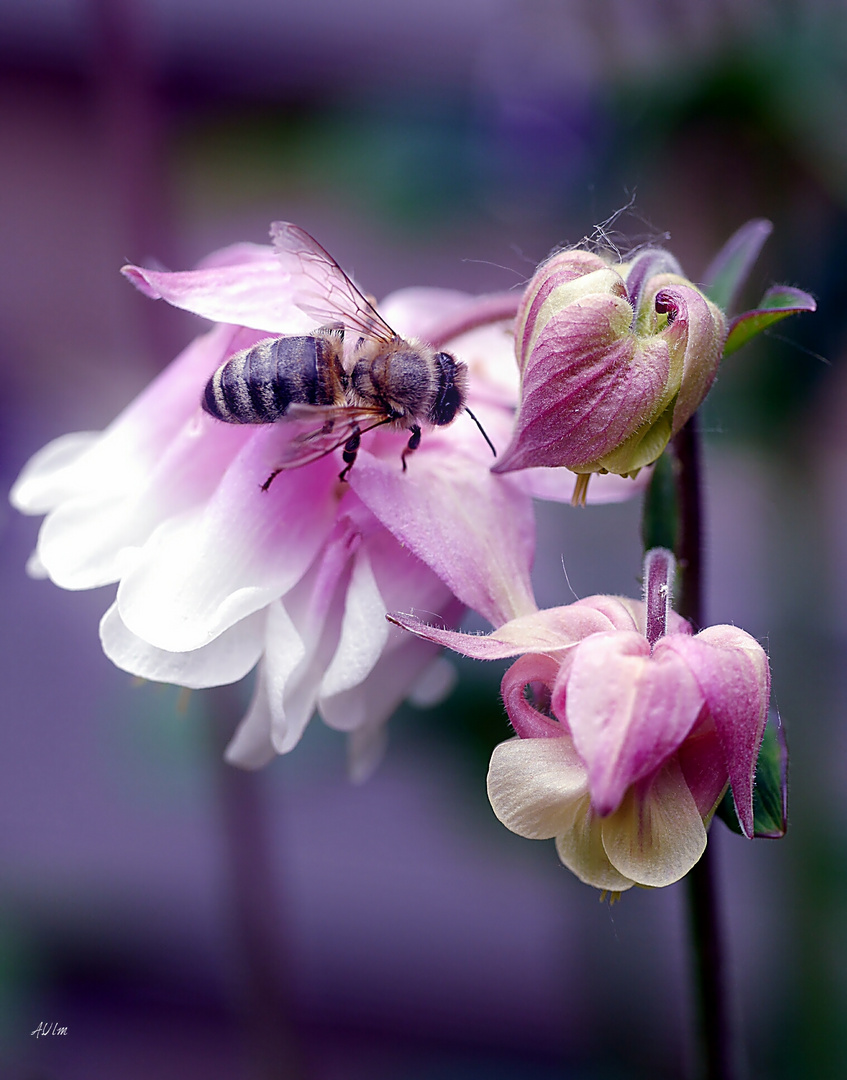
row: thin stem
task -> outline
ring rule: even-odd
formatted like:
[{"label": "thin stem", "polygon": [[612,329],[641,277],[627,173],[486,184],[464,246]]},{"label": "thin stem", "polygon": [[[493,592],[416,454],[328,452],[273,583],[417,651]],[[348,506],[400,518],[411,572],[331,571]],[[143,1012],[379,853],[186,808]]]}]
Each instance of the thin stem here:
[{"label": "thin stem", "polygon": [[679,519],[676,552],[680,575],[680,592],[677,605],[678,612],[690,621],[697,631],[704,626],[702,594],[702,513],[700,436],[697,415],[694,414],[674,439],[673,448],[677,463],[676,478]]},{"label": "thin stem", "polygon": [[250,1075],[257,1080],[304,1080],[307,1074],[292,1020],[292,995],[288,980],[288,958],[281,930],[284,920],[284,909],[273,874],[270,837],[257,774],[224,763],[222,753],[242,710],[235,688],[226,685],[212,692],[215,729],[218,735],[214,768],[222,821],[233,930],[242,970],[244,1028],[252,1068]]},{"label": "thin stem", "polygon": [[[698,862],[687,876],[692,940],[694,950],[702,1053],[700,1074],[704,1080],[737,1080],[737,1057],[727,981],[723,924],[716,881],[713,838]],[[698,630],[704,623],[702,577],[702,511],[700,435],[695,413],[675,438],[673,447],[677,463],[676,472],[679,514],[677,550],[681,586],[678,609]]]}]

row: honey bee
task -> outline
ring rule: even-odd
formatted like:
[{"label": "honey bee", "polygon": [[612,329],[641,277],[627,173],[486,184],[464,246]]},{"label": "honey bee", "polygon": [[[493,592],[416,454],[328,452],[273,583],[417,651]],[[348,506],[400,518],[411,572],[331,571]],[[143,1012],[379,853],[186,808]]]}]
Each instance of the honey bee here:
[{"label": "honey bee", "polygon": [[280,421],[300,421],[302,429],[289,441],[276,468],[261,487],[266,491],[279,472],[306,465],[342,447],[343,468],[338,478],[344,482],[355,461],[363,433],[384,425],[411,432],[400,459],[405,472],[407,456],[420,446],[422,425],[447,426],[463,410],[474,420],[496,457],[496,450],[466,403],[468,372],[465,364],[427,344],[405,340],[392,330],[334,260],[308,233],[293,224],[277,221],[270,230],[274,247],[286,263],[293,257],[299,262],[301,284],[292,298],[299,308],[323,324],[306,336],[271,337],[230,357],[208,380],[201,404],[206,412],[222,422],[241,424],[271,424]]}]

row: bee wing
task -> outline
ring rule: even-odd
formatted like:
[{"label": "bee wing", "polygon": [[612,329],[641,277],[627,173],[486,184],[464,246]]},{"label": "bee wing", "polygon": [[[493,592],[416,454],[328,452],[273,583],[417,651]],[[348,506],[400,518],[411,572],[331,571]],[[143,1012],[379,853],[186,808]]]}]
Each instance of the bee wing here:
[{"label": "bee wing", "polygon": [[294,293],[294,302],[305,313],[316,318],[321,324],[343,322],[345,326],[368,338],[390,342],[397,336],[336,262],[311,236],[298,226],[287,222],[274,222],[271,227],[272,246],[285,263],[292,255],[298,260],[301,271],[310,284],[299,287]]},{"label": "bee wing", "polygon": [[319,459],[345,444],[357,431],[361,434],[383,424],[389,423],[391,419],[382,410],[347,406],[316,406],[292,403],[286,412],[285,423],[295,424],[300,428],[283,449],[275,467],[281,471],[300,467]]}]

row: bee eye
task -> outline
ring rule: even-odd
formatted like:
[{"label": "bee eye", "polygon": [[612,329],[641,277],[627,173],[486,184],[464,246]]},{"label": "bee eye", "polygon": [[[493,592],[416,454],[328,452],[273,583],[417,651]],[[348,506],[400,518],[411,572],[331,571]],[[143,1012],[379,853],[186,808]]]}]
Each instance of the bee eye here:
[{"label": "bee eye", "polygon": [[435,425],[445,425],[450,423],[464,406],[466,374],[466,366],[458,363],[449,353],[439,352],[434,358],[439,374],[439,385],[437,397],[430,410],[429,417],[430,422]]}]

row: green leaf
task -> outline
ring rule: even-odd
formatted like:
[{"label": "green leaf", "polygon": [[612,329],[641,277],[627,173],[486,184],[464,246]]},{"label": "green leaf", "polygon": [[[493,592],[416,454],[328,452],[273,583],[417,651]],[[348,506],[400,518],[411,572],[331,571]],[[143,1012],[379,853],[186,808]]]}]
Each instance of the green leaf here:
[{"label": "green leaf", "polygon": [[[754,815],[754,838],[782,838],[787,830],[787,769],[788,755],[783,726],[778,716],[774,712],[768,721],[758,759],[753,797]],[[733,831],[742,835],[730,789],[728,789],[715,813]]]},{"label": "green leaf", "polygon": [[724,350],[724,357],[735,351],[756,335],[787,316],[805,311],[812,312],[816,310],[816,302],[808,293],[796,288],[785,286],[774,286],[766,292],[758,308],[746,312],[732,320]]},{"label": "green leaf", "polygon": [[728,311],[744,283],[764,244],[773,229],[772,223],[764,219],[754,219],[741,226],[725,244],[706,271],[703,280],[705,294],[724,311]]},{"label": "green leaf", "polygon": [[668,450],[656,461],[651,480],[644,499],[642,519],[642,541],[645,552],[656,547],[660,547],[675,551],[678,532],[679,517],[677,499],[677,489],[675,473],[676,461],[672,451]]}]

